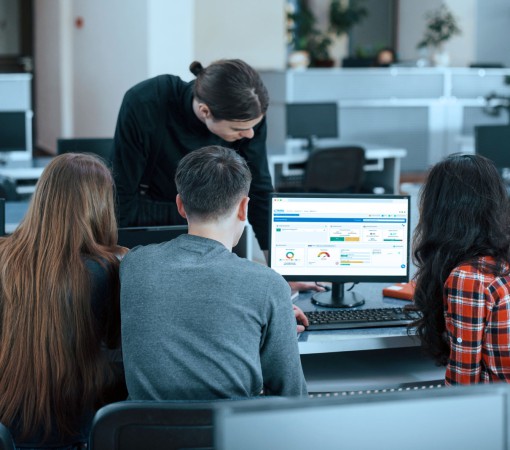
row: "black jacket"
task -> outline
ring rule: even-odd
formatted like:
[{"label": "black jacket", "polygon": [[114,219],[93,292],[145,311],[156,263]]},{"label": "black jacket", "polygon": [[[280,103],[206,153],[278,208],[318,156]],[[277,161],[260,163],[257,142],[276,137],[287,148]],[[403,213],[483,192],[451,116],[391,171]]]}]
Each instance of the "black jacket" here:
[{"label": "black jacket", "polygon": [[255,136],[251,139],[242,139],[232,143],[227,142],[210,132],[204,123],[197,118],[192,108],[193,82],[184,82],[178,76],[162,75],[142,82],[129,89],[124,97],[119,113],[114,140],[114,154],[113,167],[118,199],[120,226],[131,226],[136,224],[136,199],[140,183],[147,165],[150,152],[157,151],[157,158],[149,184],[148,194],[153,200],[174,202],[177,193],[174,178],[175,172],[180,159],[190,152],[208,145],[220,145],[236,149],[247,161],[253,177],[249,195],[250,199],[248,219],[254,230],[260,246],[265,251],[268,247],[269,211],[268,198],[273,189],[267,163],[266,140],[267,127],[265,118],[254,128]]}]

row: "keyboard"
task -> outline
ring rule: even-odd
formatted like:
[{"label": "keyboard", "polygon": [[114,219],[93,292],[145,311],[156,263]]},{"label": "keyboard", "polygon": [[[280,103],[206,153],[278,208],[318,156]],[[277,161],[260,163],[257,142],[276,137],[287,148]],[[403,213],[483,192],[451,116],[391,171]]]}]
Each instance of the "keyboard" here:
[{"label": "keyboard", "polygon": [[401,326],[405,326],[413,322],[421,317],[420,313],[416,311],[406,311],[402,308],[376,308],[374,309],[357,309],[325,310],[308,312],[304,312],[309,321],[309,325],[306,329],[309,331],[339,329],[367,328]]},{"label": "keyboard", "polygon": [[284,192],[289,189],[304,189],[304,174],[299,174],[301,175],[296,175],[282,176],[279,180],[277,184],[277,188],[279,192]]}]

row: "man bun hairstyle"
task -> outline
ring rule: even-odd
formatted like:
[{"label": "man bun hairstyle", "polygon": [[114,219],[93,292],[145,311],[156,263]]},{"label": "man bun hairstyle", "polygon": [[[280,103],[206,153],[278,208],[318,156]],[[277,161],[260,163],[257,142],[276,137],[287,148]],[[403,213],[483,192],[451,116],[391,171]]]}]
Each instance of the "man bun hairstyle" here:
[{"label": "man bun hairstyle", "polygon": [[204,69],[201,63],[197,61],[195,61],[190,64],[189,69],[193,75],[198,76]]},{"label": "man bun hairstyle", "polygon": [[204,68],[200,62],[194,61],[188,69],[197,77],[194,84],[193,93],[195,98],[208,106],[214,119],[218,120],[239,121],[247,121],[256,119],[265,114],[267,110],[269,102],[268,92],[256,70],[242,60],[236,59],[221,59]]}]

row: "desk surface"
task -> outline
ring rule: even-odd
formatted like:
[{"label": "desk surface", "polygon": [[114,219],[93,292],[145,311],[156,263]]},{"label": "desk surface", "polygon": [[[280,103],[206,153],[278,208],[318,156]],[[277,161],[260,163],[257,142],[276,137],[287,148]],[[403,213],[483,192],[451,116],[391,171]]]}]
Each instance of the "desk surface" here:
[{"label": "desk surface", "polygon": [[[338,330],[304,331],[299,337],[298,343],[300,354],[311,354],[352,351],[388,349],[392,348],[419,347],[421,343],[417,337],[408,332],[407,327],[386,327],[382,328]],[[392,283],[360,283],[352,289],[365,297],[365,304],[360,308],[364,309],[368,308],[401,307],[408,303],[403,300],[394,299],[382,296],[382,289]],[[311,293],[301,293],[294,303],[304,311],[323,310],[329,309],[315,305],[311,301]],[[350,287],[350,284],[346,284],[346,289]]]},{"label": "desk surface", "polygon": [[[409,335],[406,327],[376,328],[343,330],[305,331],[299,336],[298,345],[309,392],[334,392],[352,390],[356,391],[370,389],[395,388],[407,383],[416,383],[422,385],[434,384],[444,379],[444,367],[438,367],[432,359],[423,353],[419,340],[414,334]],[[391,283],[360,283],[352,289],[364,296],[366,303],[360,308],[401,307],[408,302],[382,296],[382,289]],[[327,309],[311,304],[311,293],[307,292],[300,295],[294,303],[305,311]]]},{"label": "desk surface", "polygon": [[[374,159],[399,158],[404,158],[407,154],[407,150],[403,148],[390,147],[371,143],[349,142],[342,142],[325,139],[319,144],[318,149],[327,147],[340,146],[362,146],[365,150],[365,158],[369,160]],[[277,154],[273,154],[269,156],[270,163],[274,164],[298,161],[303,161],[307,159],[310,153],[301,149],[298,145],[291,148],[290,147],[286,153]]]}]

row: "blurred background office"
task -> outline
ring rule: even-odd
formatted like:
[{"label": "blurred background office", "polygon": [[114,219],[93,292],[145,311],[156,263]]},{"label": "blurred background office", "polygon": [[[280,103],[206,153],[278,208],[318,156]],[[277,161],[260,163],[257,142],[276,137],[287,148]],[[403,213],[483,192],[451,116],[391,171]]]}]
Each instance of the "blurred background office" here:
[{"label": "blurred background office", "polygon": [[[241,57],[260,71],[285,71],[289,64],[288,11],[302,3],[296,0],[262,0],[255,2],[228,0],[191,0],[184,2],[172,0],[73,0],[0,0],[0,72],[32,74],[33,148],[39,151],[55,154],[57,138],[82,137],[112,137],[116,116],[124,91],[137,82],[160,73],[176,73],[189,80],[188,64],[195,59],[207,64],[219,58]],[[495,118],[484,115],[482,97],[496,90],[498,94],[508,95],[510,89],[503,81],[503,75],[496,74],[497,80],[484,84],[483,76],[490,77],[489,72],[458,75],[458,85],[462,92],[446,92],[447,100],[454,111],[445,111],[450,117],[444,120],[436,116],[446,110],[435,108],[445,95],[442,89],[449,79],[425,75],[420,81],[403,79],[416,94],[392,92],[375,100],[395,100],[397,106],[411,105],[400,110],[408,122],[403,130],[412,136],[400,141],[391,128],[401,121],[402,114],[395,114],[370,136],[370,127],[378,124],[370,119],[377,112],[373,105],[362,110],[358,104],[346,117],[341,129],[341,136],[359,138],[361,130],[350,131],[353,121],[364,121],[365,136],[380,142],[407,147],[408,153],[402,164],[403,171],[419,171],[462,145],[464,136],[473,136],[473,126],[478,123],[506,121],[504,117]],[[332,41],[328,49],[336,67],[345,59],[372,53],[384,46],[394,49],[399,61],[406,69],[425,57],[417,45],[423,38],[428,14],[441,6],[441,0],[350,0],[366,9],[365,16],[343,34],[328,33]],[[505,0],[445,0],[445,4],[455,17],[461,31],[445,44],[451,68],[465,68],[478,63],[494,63],[510,67],[510,54],[505,50],[510,28],[510,4]],[[316,29],[328,30],[330,0],[308,0],[308,4],[316,20]],[[441,144],[444,137],[435,132],[454,127],[456,136],[446,136],[452,141],[448,148]],[[460,110],[451,98],[466,99]],[[377,85],[383,78],[375,78],[365,82]],[[423,83],[430,88],[427,95],[421,94]],[[374,100],[374,98],[353,98],[346,100]],[[463,115],[465,120],[456,119],[452,114]],[[408,148],[411,137],[416,150]]]}]

